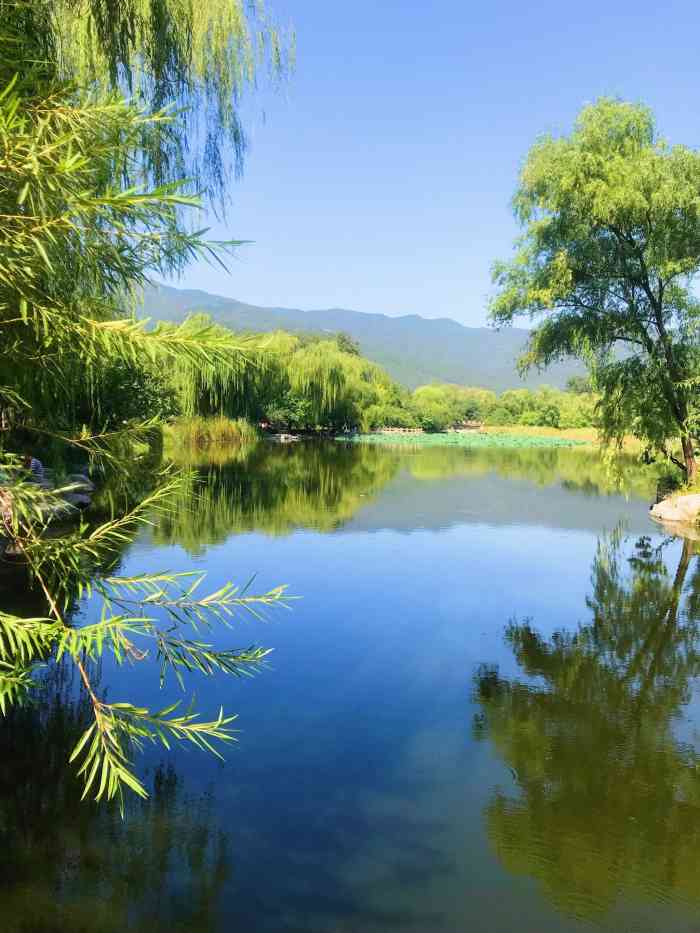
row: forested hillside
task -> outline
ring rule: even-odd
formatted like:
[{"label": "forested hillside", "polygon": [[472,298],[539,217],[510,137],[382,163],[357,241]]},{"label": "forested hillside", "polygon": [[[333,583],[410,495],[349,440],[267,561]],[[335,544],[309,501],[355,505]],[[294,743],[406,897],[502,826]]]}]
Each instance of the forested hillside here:
[{"label": "forested hillside", "polygon": [[346,333],[358,341],[362,354],[383,367],[396,380],[411,389],[434,381],[480,386],[499,392],[512,388],[535,387],[545,383],[562,389],[570,376],[583,373],[583,368],[578,363],[554,364],[544,372],[530,371],[524,379],[518,375],[515,362],[524,349],[528,333],[525,329],[507,328],[497,331],[491,328],[467,328],[447,318],[429,319],[414,315],[396,317],[339,309],[308,311],[293,309],[259,307],[205,292],[161,286],[145,293],[144,314],[155,319],[180,322],[192,311],[205,311],[217,322],[233,329],[257,332],[284,331],[322,333]]}]

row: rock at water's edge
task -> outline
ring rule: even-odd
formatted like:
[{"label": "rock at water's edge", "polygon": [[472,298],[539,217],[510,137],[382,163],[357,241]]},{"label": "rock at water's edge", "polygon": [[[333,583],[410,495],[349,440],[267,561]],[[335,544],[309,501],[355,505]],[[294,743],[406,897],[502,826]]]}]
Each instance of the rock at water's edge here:
[{"label": "rock at water's edge", "polygon": [[700,494],[670,497],[655,504],[650,510],[651,517],[659,521],[664,522],[695,523],[700,516]]}]

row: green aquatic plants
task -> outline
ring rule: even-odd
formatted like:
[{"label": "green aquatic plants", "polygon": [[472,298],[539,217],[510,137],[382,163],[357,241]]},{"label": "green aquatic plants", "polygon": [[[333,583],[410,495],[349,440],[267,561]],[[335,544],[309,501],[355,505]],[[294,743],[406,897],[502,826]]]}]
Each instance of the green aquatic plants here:
[{"label": "green aquatic plants", "polygon": [[166,443],[188,449],[208,449],[212,447],[254,443],[258,437],[257,429],[243,418],[233,420],[221,415],[207,418],[199,416],[179,419],[165,428]]},{"label": "green aquatic plants", "polygon": [[448,447],[479,448],[499,447],[506,448],[525,448],[570,447],[584,444],[587,442],[553,436],[529,436],[502,434],[491,434],[474,431],[463,432],[427,433],[404,433],[380,432],[364,435],[360,434],[339,436],[335,439],[340,442],[422,447],[444,446]]}]

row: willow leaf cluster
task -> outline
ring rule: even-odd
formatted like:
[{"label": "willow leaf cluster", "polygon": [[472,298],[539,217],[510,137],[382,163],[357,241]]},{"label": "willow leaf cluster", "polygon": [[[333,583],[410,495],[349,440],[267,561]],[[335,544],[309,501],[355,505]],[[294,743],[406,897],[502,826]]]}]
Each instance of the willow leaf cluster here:
[{"label": "willow leaf cluster", "polygon": [[7,40],[0,68],[0,83],[16,74],[27,75],[31,85],[36,73],[103,93],[118,91],[151,114],[167,109],[171,121],[141,124],[136,161],[124,166],[123,179],[130,185],[146,176],[157,184],[188,180],[193,190],[211,195],[213,207],[224,206],[230,174],[241,170],[247,146],[240,105],[246,90],[255,91],[263,81],[274,89],[294,66],[294,36],[291,29],[280,29],[269,16],[260,0],[133,0],[0,0],[0,17]]},{"label": "willow leaf cluster", "polygon": [[205,231],[187,233],[180,223],[178,209],[184,206],[197,210],[197,202],[170,185],[141,190],[120,188],[119,169],[134,156],[141,126],[167,120],[164,114],[150,116],[119,97],[78,98],[71,88],[61,86],[39,98],[23,95],[13,79],[0,93],[0,405],[22,412],[52,410],[52,423],[73,421],[78,399],[88,393],[109,360],[175,364],[210,381],[216,371],[237,369],[244,359],[247,343],[199,323],[186,322],[175,328],[149,328],[148,322],[128,319],[129,296],[153,274],[174,272],[196,255],[217,258],[234,244],[213,245],[204,239]]},{"label": "willow leaf cluster", "polygon": [[[184,690],[184,674],[196,671],[208,675],[218,672],[238,676],[257,672],[269,652],[257,645],[220,649],[201,636],[217,622],[230,628],[242,612],[258,617],[262,608],[286,604],[282,586],[257,596],[228,583],[212,592],[203,592],[203,574],[165,572],[125,578],[103,569],[105,560],[109,569],[117,545],[130,542],[134,529],[175,493],[183,478],[177,478],[138,505],[133,512],[95,528],[83,524],[73,535],[51,539],[42,534],[44,528],[31,519],[34,501],[24,498],[21,483],[11,487],[13,527],[5,516],[6,531],[25,557],[34,583],[42,590],[49,611],[45,617],[30,618],[0,611],[0,709],[23,698],[31,688],[31,669],[38,661],[68,657],[78,669],[92,705],[93,720],[76,745],[71,760],[80,760],[79,774],[85,779],[85,795],[92,793],[96,800],[117,798],[123,808],[123,792],[126,787],[141,795],[145,792],[133,768],[133,753],[147,742],[159,742],[165,747],[184,742],[215,753],[213,742],[234,740],[231,724],[236,717],[220,712],[214,720],[202,720],[194,709],[175,715],[178,703],[154,713],[127,702],[106,703],[92,686],[89,665],[109,653],[119,665],[142,662],[152,655],[159,661],[161,684],[170,670]],[[71,620],[73,600],[87,595],[100,604],[98,620],[78,625]]]},{"label": "willow leaf cluster", "polygon": [[[203,630],[285,601],[282,588],[255,595],[230,584],[204,595],[201,580],[165,572],[148,577],[120,579],[118,559],[140,529],[167,509],[184,477],[155,476],[130,508],[113,502],[111,516],[79,521],[69,501],[76,485],[41,483],[22,469],[20,436],[39,444],[47,436],[86,460],[98,482],[104,478],[107,462],[128,472],[137,440],[156,428],[156,418],[133,422],[116,411],[118,427],[96,428],[94,416],[85,425],[78,413],[93,409],[96,392],[110,366],[175,371],[208,385],[245,369],[257,345],[201,321],[187,321],[176,327],[155,327],[132,317],[133,297],[152,275],[179,271],[194,255],[219,260],[233,244],[210,244],[203,229],[194,232],[182,222],[182,211],[196,212],[199,204],[174,183],[151,184],[155,173],[142,173],[143,137],[175,125],[173,115],[121,96],[96,79],[87,86],[64,80],[51,57],[44,27],[58,7],[87,23],[100,5],[19,3],[0,3],[0,56],[4,81],[0,89],[0,550],[23,564],[43,607],[43,614],[0,611],[0,711],[31,693],[34,667],[57,657],[71,660],[91,701],[92,721],[73,752],[88,795],[122,801],[125,788],[143,795],[132,757],[145,742],[188,743],[207,750],[232,739],[233,716],[221,712],[212,720],[202,720],[193,708],[181,713],[173,705],[153,713],[128,701],[107,704],[94,685],[89,666],[108,652],[120,663],[139,663],[152,654],[160,665],[161,678],[172,670],[182,686],[189,672],[238,674],[257,671],[267,652],[256,646],[216,648]],[[76,623],[75,607],[87,598],[97,614],[85,625]],[[72,530],[48,533],[54,520],[72,522]],[[135,176],[143,180],[137,187],[127,181]]]}]

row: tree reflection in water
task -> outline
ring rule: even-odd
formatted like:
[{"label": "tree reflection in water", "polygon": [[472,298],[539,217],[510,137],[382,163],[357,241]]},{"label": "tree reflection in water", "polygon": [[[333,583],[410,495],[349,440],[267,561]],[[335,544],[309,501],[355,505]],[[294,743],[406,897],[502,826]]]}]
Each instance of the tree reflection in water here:
[{"label": "tree reflection in water", "polygon": [[503,679],[496,668],[484,666],[476,674],[476,698],[482,709],[475,719],[476,736],[489,739],[512,773],[516,791],[496,790],[485,812],[488,835],[502,863],[510,872],[534,878],[561,911],[587,919],[606,912],[620,897],[700,903],[700,774],[697,750],[679,739],[678,724],[700,669],[698,642],[700,611],[700,574],[690,541],[684,541],[678,562],[669,569],[666,544],[654,549],[649,538],[639,538],[629,559],[624,560],[620,534],[600,543],[592,569],[592,592],[586,603],[593,619],[573,632],[559,631],[549,638],[542,637],[529,622],[510,624],[506,634],[524,679]]},{"label": "tree reflection in water", "polygon": [[[492,473],[507,479],[524,480],[536,486],[559,485],[583,495],[601,496],[621,492],[618,479],[601,458],[597,449],[532,449],[435,447],[414,448],[328,442],[302,442],[282,446],[265,441],[236,447],[208,448],[199,458],[190,451],[167,450],[168,456],[178,464],[193,468],[192,482],[182,489],[174,509],[160,518],[154,533],[156,544],[178,544],[199,556],[208,546],[225,541],[231,534],[255,531],[271,535],[288,535],[301,527],[327,533],[343,526],[403,472],[425,487],[452,477],[475,478]],[[630,460],[624,462],[625,493],[647,499],[653,495],[657,480],[655,471],[641,467]]]},{"label": "tree reflection in water", "polygon": [[331,531],[350,519],[362,505],[377,494],[397,473],[400,463],[398,454],[368,446],[331,443],[302,443],[282,445],[266,442],[229,449],[228,457],[220,462],[201,464],[190,485],[183,489],[174,508],[159,521],[154,536],[158,543],[177,543],[196,555],[207,546],[224,541],[230,534],[254,531],[272,535],[286,535],[298,528],[313,528],[323,532]]},{"label": "tree reflection in water", "polygon": [[[694,754],[673,737],[674,718],[687,698],[697,665],[694,644],[700,608],[700,585],[688,547],[675,575],[665,571],[664,556],[642,539],[629,566],[622,560],[619,540],[601,546],[594,568],[591,623],[575,633],[544,640],[529,625],[512,626],[509,637],[523,669],[538,685],[505,680],[493,669],[479,672],[479,697],[484,711],[476,731],[490,737],[517,777],[519,794],[496,794],[487,812],[490,836],[510,869],[539,877],[560,905],[581,915],[601,910],[625,888],[695,899],[699,819]],[[5,933],[148,931],[212,931],[241,909],[240,899],[224,894],[234,892],[225,838],[218,832],[211,799],[188,797],[173,769],[161,768],[150,776],[150,801],[133,801],[124,823],[112,809],[79,802],[81,790],[67,759],[87,716],[84,699],[60,666],[51,668],[36,706],[12,712],[0,732],[0,928]],[[598,457],[585,451],[539,451],[391,450],[329,443],[274,446],[261,443],[205,464],[175,509],[160,519],[152,534],[158,543],[178,543],[195,553],[240,531],[285,535],[302,526],[330,532],[347,522],[395,478],[407,482],[399,498],[400,508],[421,512],[420,490],[449,477],[476,477],[492,473],[538,485],[567,484],[582,494],[614,492]],[[16,569],[0,567],[8,582],[0,600],[4,607],[38,598],[17,585]],[[437,857],[428,846],[432,867]],[[640,472],[639,489],[648,480]]]},{"label": "tree reflection in water", "polygon": [[116,807],[80,801],[82,788],[67,758],[90,717],[89,701],[70,678],[67,666],[53,664],[44,676],[34,705],[10,710],[0,731],[0,912],[3,933],[111,933],[159,929],[203,931],[213,930],[223,886],[230,872],[226,836],[216,828],[209,796],[186,797],[181,780],[172,767],[161,765],[151,774],[148,801],[131,798],[123,821]]}]

